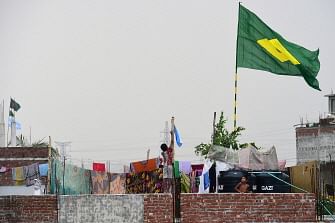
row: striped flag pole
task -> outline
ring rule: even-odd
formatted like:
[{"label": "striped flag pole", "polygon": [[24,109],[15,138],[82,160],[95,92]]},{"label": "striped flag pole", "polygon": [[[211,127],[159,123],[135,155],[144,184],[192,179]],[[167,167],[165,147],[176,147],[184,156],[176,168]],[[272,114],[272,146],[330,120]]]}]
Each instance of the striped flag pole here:
[{"label": "striped flag pole", "polygon": [[233,116],[234,120],[234,130],[236,130],[237,126],[237,83],[238,75],[236,71],[235,73],[235,80],[234,95],[234,118]]},{"label": "striped flag pole", "polygon": [[[238,77],[237,70],[237,57],[238,53],[237,55],[238,49],[238,37],[236,40],[236,50],[235,67],[235,79],[234,96],[234,130],[236,130],[237,126],[237,81]],[[237,31],[237,35],[235,36],[238,36],[239,18],[239,14],[238,16],[238,20]],[[239,10],[240,8],[240,4],[241,4],[239,1]],[[240,9],[239,12],[240,14]]]}]

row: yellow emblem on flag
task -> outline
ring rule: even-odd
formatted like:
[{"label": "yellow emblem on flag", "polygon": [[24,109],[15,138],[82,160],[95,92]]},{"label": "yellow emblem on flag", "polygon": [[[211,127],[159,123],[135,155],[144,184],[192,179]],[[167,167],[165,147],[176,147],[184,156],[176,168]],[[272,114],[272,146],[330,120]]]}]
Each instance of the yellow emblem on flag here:
[{"label": "yellow emblem on flag", "polygon": [[294,65],[300,64],[300,63],[284,46],[280,43],[278,39],[273,39],[269,40],[265,38],[266,39],[257,40],[257,43],[261,46],[269,53],[276,58],[281,62],[284,62],[289,61]]}]

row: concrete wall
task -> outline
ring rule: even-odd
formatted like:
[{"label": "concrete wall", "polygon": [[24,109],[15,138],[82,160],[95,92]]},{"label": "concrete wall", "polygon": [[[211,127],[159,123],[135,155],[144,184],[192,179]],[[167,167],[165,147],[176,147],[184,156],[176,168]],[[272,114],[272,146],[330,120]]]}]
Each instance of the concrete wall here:
[{"label": "concrete wall", "polygon": [[144,209],[143,202],[144,204],[143,195],[88,195],[68,196],[60,196],[59,201],[60,208],[59,215],[59,222],[63,223],[96,222],[102,223],[107,222],[123,223],[126,222],[143,222],[143,217]]},{"label": "concrete wall", "polygon": [[[0,186],[0,196],[7,195],[34,195],[34,186],[28,186],[30,187],[24,186]],[[41,189],[42,193],[43,194],[45,190],[45,185],[41,185]]]},{"label": "concrete wall", "polygon": [[327,133],[329,134],[322,134],[318,136],[297,136],[296,143],[296,147],[297,162],[298,164],[303,163],[309,161],[317,160],[329,162],[329,155],[330,153],[335,160],[335,134],[331,134]]}]

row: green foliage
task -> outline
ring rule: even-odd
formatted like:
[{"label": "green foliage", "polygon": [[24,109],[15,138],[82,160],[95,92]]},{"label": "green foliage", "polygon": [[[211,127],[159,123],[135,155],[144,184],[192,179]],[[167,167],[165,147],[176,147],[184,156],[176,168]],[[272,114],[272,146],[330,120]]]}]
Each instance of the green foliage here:
[{"label": "green foliage", "polygon": [[38,140],[37,141],[32,143],[32,147],[36,148],[47,147],[48,147],[48,143],[44,141],[45,138]]},{"label": "green foliage", "polygon": [[[241,132],[246,129],[242,127],[238,127],[231,132],[228,131],[226,127],[227,120],[224,117],[223,112],[221,112],[220,118],[218,123],[216,124],[215,125],[215,130],[213,138],[213,144],[216,145],[222,146],[227,148],[231,148],[235,150],[238,150],[239,148],[243,148],[247,146],[247,143],[241,144],[239,143],[238,138],[241,134]],[[206,144],[202,143],[195,147],[195,154],[207,158],[207,155],[211,146],[210,142]]]},{"label": "green foliage", "polygon": [[43,148],[48,147],[48,142],[46,142],[44,141],[45,137],[42,139],[37,140],[37,141],[32,143],[32,145],[29,144],[26,139],[21,133],[19,136],[16,136],[16,145],[19,147],[28,147],[39,148]]}]

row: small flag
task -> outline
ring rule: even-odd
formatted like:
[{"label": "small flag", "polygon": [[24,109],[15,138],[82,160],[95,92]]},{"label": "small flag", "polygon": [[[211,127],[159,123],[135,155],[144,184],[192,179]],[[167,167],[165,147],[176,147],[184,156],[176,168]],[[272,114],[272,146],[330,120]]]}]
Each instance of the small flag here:
[{"label": "small flag", "polygon": [[316,78],[320,68],[320,63],[318,58],[319,50],[311,51],[304,48],[294,43],[288,41],[268,26],[256,15],[240,4],[239,11],[239,21],[238,23],[236,67],[241,67],[266,71],[276,74],[281,75],[298,76],[303,77],[309,86],[320,91],[318,80]]},{"label": "small flag", "polygon": [[100,171],[105,172],[105,164],[103,163],[95,163],[94,161],[93,166],[93,170],[96,171]]},{"label": "small flag", "polygon": [[11,127],[11,123],[15,121],[16,125],[16,129],[19,130],[21,130],[21,123],[20,123],[16,121],[15,120],[13,116],[9,116],[8,121],[8,127]]},{"label": "small flag", "polygon": [[176,142],[179,148],[180,146],[181,148],[182,144],[181,139],[178,131],[175,125],[174,127],[174,131]]},{"label": "small flag", "polygon": [[21,107],[20,104],[15,101],[15,100],[11,98],[10,104],[10,108],[17,112]]}]

